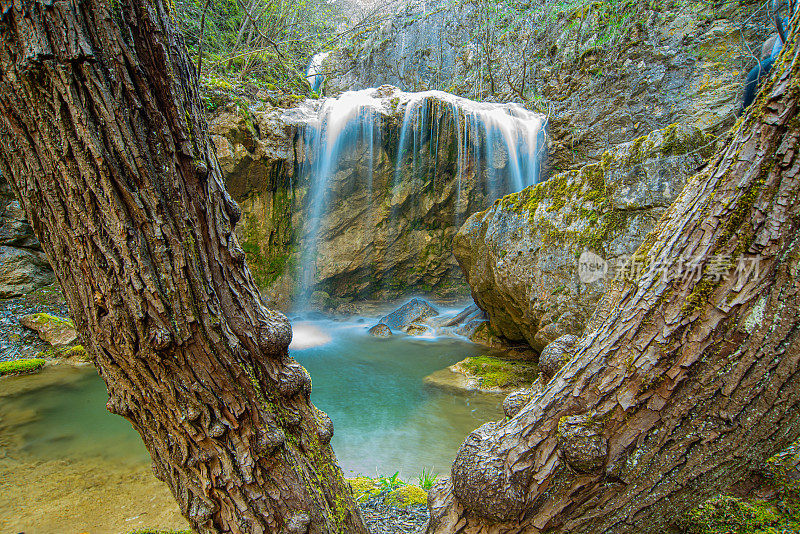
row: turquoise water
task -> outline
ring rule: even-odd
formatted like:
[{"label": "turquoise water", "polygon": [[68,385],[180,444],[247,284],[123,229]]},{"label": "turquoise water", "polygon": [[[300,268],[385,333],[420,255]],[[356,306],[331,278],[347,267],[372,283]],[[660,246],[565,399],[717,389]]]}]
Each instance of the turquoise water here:
[{"label": "turquoise water", "polygon": [[423,384],[424,377],[467,357],[481,354],[486,350],[472,343],[450,338],[429,339],[400,336],[377,338],[366,335],[366,325],[323,322],[315,324],[332,339],[328,344],[302,350],[292,351],[292,355],[310,371],[313,380],[312,401],[333,419],[335,431],[332,443],[340,464],[347,475],[358,473],[370,475],[392,473],[398,470],[407,477],[415,476],[425,468],[444,473],[448,471],[457,450],[468,433],[487,421],[501,418],[500,397],[486,394],[458,394]]},{"label": "turquoise water", "polygon": [[[363,324],[317,321],[311,324],[318,337],[330,339],[322,345],[292,351],[292,355],[310,371],[313,382],[312,401],[332,418],[335,428],[333,443],[340,464],[347,474],[390,474],[399,470],[406,478],[413,478],[425,468],[447,473],[458,447],[468,433],[484,422],[501,417],[499,397],[482,394],[458,394],[424,385],[423,377],[469,356],[481,353],[482,348],[467,342],[448,338],[425,339],[402,336],[386,339],[366,335],[367,321]],[[39,458],[104,458],[129,463],[149,463],[149,457],[130,423],[105,411],[106,387],[93,368],[56,367],[45,369],[41,374],[0,380],[0,419],[5,437],[12,440],[14,448]],[[321,341],[313,336],[309,343]]]}]

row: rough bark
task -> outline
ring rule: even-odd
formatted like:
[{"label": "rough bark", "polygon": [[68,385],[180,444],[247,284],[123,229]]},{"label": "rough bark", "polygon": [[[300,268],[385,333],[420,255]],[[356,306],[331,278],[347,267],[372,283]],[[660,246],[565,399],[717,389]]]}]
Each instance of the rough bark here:
[{"label": "rough bark", "polygon": [[[645,272],[615,281],[573,357],[515,417],[502,422],[488,423],[469,436],[457,455],[450,477],[435,487],[428,502],[432,516],[428,533],[592,533],[668,533],[681,514],[711,495],[730,487],[800,435],[800,318],[798,314],[800,283],[800,125],[798,109],[800,63],[796,38],[791,39],[762,97],[732,132],[726,147],[688,185],[637,253]],[[663,266],[672,266],[667,277],[661,274]],[[690,269],[678,269],[682,258]]]},{"label": "rough bark", "polygon": [[82,339],[108,387],[108,409],[129,419],[152,455],[155,475],[167,483],[192,527],[199,532],[274,533],[366,533],[360,514],[328,443],[332,435],[331,420],[310,403],[310,376],[286,352],[293,332],[285,316],[264,308],[232,229],[241,213],[223,188],[218,162],[208,138],[194,68],[174,28],[170,1],[20,0],[0,21],[0,169],[7,176],[54,267]]}]

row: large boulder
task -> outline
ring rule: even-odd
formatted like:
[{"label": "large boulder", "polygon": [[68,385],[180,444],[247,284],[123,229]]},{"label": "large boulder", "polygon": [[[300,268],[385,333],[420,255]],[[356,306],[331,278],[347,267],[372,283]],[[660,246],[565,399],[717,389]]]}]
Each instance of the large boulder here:
[{"label": "large boulder", "polygon": [[63,318],[40,312],[23,316],[19,318],[20,323],[25,327],[30,329],[36,331],[41,339],[54,347],[61,348],[69,346],[77,341],[78,335],[75,326],[71,319]]},{"label": "large boulder", "polygon": [[0,298],[16,297],[33,291],[55,281],[55,275],[33,232],[18,201],[14,197],[4,177],[0,174]]},{"label": "large boulder", "polygon": [[10,298],[26,294],[55,281],[55,276],[45,254],[40,251],[32,249],[7,246],[0,246],[0,298]]},{"label": "large boulder", "polygon": [[489,209],[470,216],[454,239],[454,252],[466,276],[476,303],[488,314],[492,331],[509,340],[526,342],[538,351],[565,334],[581,335],[610,280],[637,249],[669,205],[681,191],[686,180],[703,164],[714,148],[708,137],[698,130],[673,125],[606,152],[601,162],[554,176],[548,181],[504,197]]}]

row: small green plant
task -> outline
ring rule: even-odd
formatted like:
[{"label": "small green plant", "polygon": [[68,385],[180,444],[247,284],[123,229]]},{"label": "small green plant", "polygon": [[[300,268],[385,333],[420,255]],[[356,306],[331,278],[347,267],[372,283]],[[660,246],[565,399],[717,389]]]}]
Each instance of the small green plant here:
[{"label": "small green plant", "polygon": [[382,492],[385,491],[391,491],[406,484],[399,477],[399,470],[389,477],[379,476],[377,480]]},{"label": "small green plant", "polygon": [[430,471],[423,467],[422,473],[418,477],[419,486],[423,489],[427,491],[431,489],[434,483],[438,477],[438,473],[433,473],[432,468]]},{"label": "small green plant", "polygon": [[29,373],[37,371],[43,367],[46,361],[42,359],[35,358],[33,359],[23,359],[4,362],[0,362],[0,376],[10,374],[16,374]]}]

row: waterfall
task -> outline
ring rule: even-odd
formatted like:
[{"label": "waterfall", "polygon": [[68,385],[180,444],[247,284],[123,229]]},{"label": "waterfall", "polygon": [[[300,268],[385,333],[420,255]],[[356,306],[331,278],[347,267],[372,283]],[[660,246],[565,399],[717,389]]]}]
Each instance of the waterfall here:
[{"label": "waterfall", "polygon": [[313,93],[320,94],[325,77],[325,74],[323,70],[323,63],[331,53],[330,51],[316,54],[312,57],[307,70],[306,78],[311,86]]},{"label": "waterfall", "polygon": [[[539,178],[540,154],[544,145],[544,117],[519,105],[476,102],[439,91],[407,93],[388,86],[348,92],[338,97],[309,102],[305,112],[309,119],[301,126],[304,157],[300,169],[300,182],[308,185],[303,200],[304,221],[296,299],[297,307],[304,307],[318,280],[325,277],[321,270],[332,261],[338,261],[339,270],[346,268],[347,256],[332,258],[339,251],[323,250],[332,228],[326,226],[326,217],[346,206],[357,224],[370,229],[341,242],[348,247],[350,255],[379,255],[365,263],[386,261],[404,241],[399,233],[410,223],[412,229],[426,224],[432,229],[460,225],[470,213],[483,209],[503,195],[537,183]],[[383,273],[382,279],[369,280],[375,287],[384,287],[392,281]]]}]

